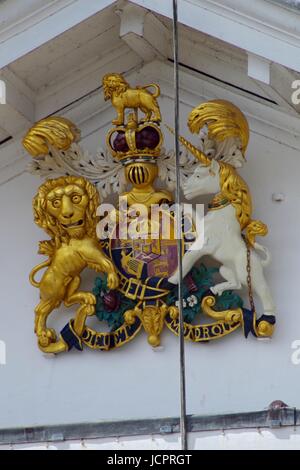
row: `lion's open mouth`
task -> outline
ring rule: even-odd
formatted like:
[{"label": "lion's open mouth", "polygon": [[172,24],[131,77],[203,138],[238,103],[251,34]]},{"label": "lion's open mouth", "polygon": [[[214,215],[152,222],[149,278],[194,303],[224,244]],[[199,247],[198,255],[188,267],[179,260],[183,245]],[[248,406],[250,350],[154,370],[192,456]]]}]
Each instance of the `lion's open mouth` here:
[{"label": "lion's open mouth", "polygon": [[67,229],[68,228],[79,227],[83,225],[83,221],[82,219],[78,221],[70,224],[62,224],[63,227]]}]

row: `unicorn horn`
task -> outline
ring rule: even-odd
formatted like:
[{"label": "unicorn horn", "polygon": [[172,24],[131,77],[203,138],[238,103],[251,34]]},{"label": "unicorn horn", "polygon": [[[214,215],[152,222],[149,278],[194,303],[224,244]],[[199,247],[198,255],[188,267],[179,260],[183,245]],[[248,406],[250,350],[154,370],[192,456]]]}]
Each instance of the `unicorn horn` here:
[{"label": "unicorn horn", "polygon": [[[200,149],[196,148],[193,144],[183,137],[182,136],[178,136],[180,143],[186,147],[188,151],[192,153],[200,162],[206,166],[210,166],[211,162],[211,161]],[[165,125],[170,132],[174,135],[175,135],[174,129],[169,126],[165,124]]]}]

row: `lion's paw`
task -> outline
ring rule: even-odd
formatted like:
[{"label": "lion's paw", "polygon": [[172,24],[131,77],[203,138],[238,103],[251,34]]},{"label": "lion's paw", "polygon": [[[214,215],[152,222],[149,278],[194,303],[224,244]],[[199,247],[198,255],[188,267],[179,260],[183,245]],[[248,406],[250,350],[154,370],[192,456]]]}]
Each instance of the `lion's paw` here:
[{"label": "lion's paw", "polygon": [[118,287],[119,283],[119,279],[117,275],[118,274],[113,273],[109,273],[111,274],[108,274],[107,283],[108,288],[112,290],[116,289]]}]

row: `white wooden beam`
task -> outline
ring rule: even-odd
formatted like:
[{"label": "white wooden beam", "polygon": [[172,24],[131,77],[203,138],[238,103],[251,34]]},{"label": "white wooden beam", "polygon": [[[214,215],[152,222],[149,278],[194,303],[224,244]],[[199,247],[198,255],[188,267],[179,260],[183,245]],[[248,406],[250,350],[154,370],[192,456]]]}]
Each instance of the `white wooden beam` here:
[{"label": "white wooden beam", "polygon": [[[252,131],[287,145],[300,151],[300,121],[298,117],[287,113],[286,111],[277,107],[256,101],[250,96],[239,95],[228,87],[207,81],[203,77],[181,70],[180,73],[180,100],[184,103],[192,108],[196,106],[202,101],[216,98],[229,100],[236,104],[245,114],[249,120],[250,127]],[[174,99],[173,74],[173,68],[171,64],[154,61],[153,63],[147,64],[141,69],[140,74],[139,82],[143,84],[143,80],[157,80],[160,85],[162,96],[166,95]],[[187,120],[187,116],[180,116],[181,122],[183,125]]]},{"label": "white wooden beam", "polygon": [[[264,0],[251,0],[251,2],[238,2],[234,0],[179,0],[178,5],[178,18],[180,23],[229,43],[266,59],[300,72],[300,25],[299,16],[293,12],[276,5],[272,5]],[[133,3],[172,19],[172,2],[159,0],[129,0]]]},{"label": "white wooden beam", "polygon": [[[179,0],[179,21],[195,29],[222,40],[260,56],[300,72],[300,28],[299,15],[280,6],[270,4],[262,0],[253,0],[249,2],[238,2],[238,9],[236,0]],[[1,50],[0,69],[84,20],[116,2],[112,0],[55,0],[37,9],[0,32],[0,44]],[[132,0],[130,2],[162,15],[172,18],[172,2],[159,0]],[[164,48],[158,42],[153,47],[159,51]],[[12,8],[16,2],[11,0]]]},{"label": "white wooden beam", "polygon": [[21,20],[5,29],[0,32],[0,47],[1,51],[0,62],[0,70],[4,67],[50,40],[114,3],[114,0],[56,0],[53,2],[49,2],[42,8],[36,10]]},{"label": "white wooden beam", "polygon": [[258,86],[259,86],[264,94],[277,103],[279,107],[283,109],[293,115],[297,115],[297,113],[293,106],[285,99],[281,96],[275,88],[270,84],[268,85],[264,83],[259,81],[255,81],[257,85]]},{"label": "white wooden beam", "polygon": [[0,72],[0,78],[5,84],[5,104],[0,104],[0,127],[4,129],[9,135],[14,136],[31,125],[34,121],[35,117],[35,108],[33,92],[14,74],[9,70],[7,69]]},{"label": "white wooden beam", "polygon": [[289,108],[294,109],[300,115],[300,104],[293,103],[292,96],[294,90],[292,85],[294,81],[300,79],[300,75],[289,70],[282,66],[278,64],[272,64],[271,71],[271,86],[285,102]]},{"label": "white wooden beam", "polygon": [[270,61],[267,60],[261,57],[254,54],[248,52],[248,76],[255,79],[267,84],[270,84]]},{"label": "white wooden beam", "polygon": [[22,146],[22,138],[24,134],[23,132],[14,137],[16,138],[0,146],[0,186],[11,180],[17,176],[21,174],[26,170],[26,166],[30,160],[30,158]]},{"label": "white wooden beam", "polygon": [[292,86],[295,80],[299,80],[300,78],[299,74],[295,73],[284,67],[275,63],[271,63],[269,70],[269,82],[265,84],[259,75],[254,73],[251,75],[255,81],[256,85],[260,87],[262,91],[277,103],[282,108],[286,110],[293,115],[300,115],[300,104],[294,103],[292,97],[294,90]]},{"label": "white wooden beam", "polygon": [[1,80],[0,81],[0,104],[5,104],[6,102],[6,86],[5,81]]},{"label": "white wooden beam", "polygon": [[[252,124],[252,129],[266,136],[284,143],[300,150],[300,121],[298,117],[292,115],[285,110],[275,106],[271,106],[267,103],[254,100],[252,96],[237,94],[233,88],[231,87],[209,81],[203,76],[181,69],[180,74],[180,97],[181,101],[191,107],[194,107],[204,100],[217,98],[226,99],[232,101],[244,111]],[[134,84],[135,82],[141,84],[149,81],[159,83],[162,91],[162,97],[164,95],[174,98],[173,73],[173,65],[164,61],[156,60],[147,64],[140,68],[129,71],[126,77],[130,83]],[[78,124],[86,123],[87,128],[89,120],[97,121],[102,119],[102,114],[110,109],[113,117],[114,110],[109,102],[105,102],[101,92],[98,92],[85,98],[85,100],[75,103],[71,108],[66,110],[60,114],[65,115]],[[181,116],[181,122],[186,122],[187,116]],[[168,116],[164,116],[164,121],[168,122]]]},{"label": "white wooden beam", "polygon": [[2,142],[6,140],[6,139],[10,137],[6,131],[4,129],[0,128],[0,142]]},{"label": "white wooden beam", "polygon": [[120,32],[120,36],[127,45],[142,58],[144,62],[151,62],[155,57],[164,58],[168,57],[170,50],[170,34],[168,30],[153,14],[146,10],[135,5],[128,4],[121,8],[117,8],[116,13],[121,17]]},{"label": "white wooden beam", "polygon": [[[252,95],[239,94],[231,87],[208,80],[207,78],[187,70],[181,69],[180,74],[180,100],[192,108],[205,100],[219,98],[231,101],[241,108],[249,120],[251,130],[294,148],[300,151],[300,119],[286,110],[265,102],[253,99]],[[76,103],[61,113],[80,126],[84,125],[87,130],[93,121],[92,128],[96,127],[104,118],[108,120],[107,115],[108,111],[113,115],[114,111],[110,103],[104,101],[101,90]],[[141,67],[135,68],[128,72],[126,76],[129,82],[142,84],[151,81],[160,85],[162,97],[167,96],[174,99],[173,74],[173,65],[164,61],[156,60]],[[186,122],[187,116],[180,116],[181,122]],[[168,116],[163,116],[164,122],[168,122]]]},{"label": "white wooden beam", "polygon": [[251,93],[257,96],[253,99],[259,99],[258,95],[262,95],[262,97],[268,97],[269,95],[262,91],[259,85],[245,73],[247,66],[247,57],[244,51],[230,47],[228,50],[220,45],[220,41],[211,38],[205,41],[201,40],[204,35],[200,35],[199,41],[196,40],[196,33],[191,37],[188,31],[179,27],[180,35],[180,50],[179,48],[180,61],[184,66],[189,67],[194,70],[194,73],[201,73],[206,74],[207,80],[213,81],[217,80],[226,82],[226,84],[236,88],[236,93]]},{"label": "white wooden beam", "polygon": [[88,66],[84,65],[76,70],[76,74],[72,71],[61,80],[48,86],[37,95],[35,119],[36,121],[54,113],[65,114],[65,108],[74,108],[78,109],[78,101],[83,97],[88,96],[94,92],[93,97],[88,98],[94,101],[93,110],[90,110],[91,113],[95,112],[102,104],[104,100],[101,88],[103,75],[110,72],[117,72],[121,71],[125,73],[136,68],[141,65],[141,59],[124,44],[124,45],[111,51],[101,59],[96,61]]}]

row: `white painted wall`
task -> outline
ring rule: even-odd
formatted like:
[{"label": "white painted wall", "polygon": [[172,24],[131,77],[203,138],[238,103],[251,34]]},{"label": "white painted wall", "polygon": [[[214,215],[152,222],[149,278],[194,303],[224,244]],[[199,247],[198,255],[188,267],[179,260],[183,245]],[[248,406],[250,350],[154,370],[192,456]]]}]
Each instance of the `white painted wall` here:
[{"label": "white painted wall", "polygon": [[[2,298],[0,338],[6,344],[6,365],[0,364],[0,428],[35,425],[174,416],[179,415],[179,342],[167,329],[162,336],[163,349],[154,352],[148,345],[145,334],[141,333],[133,342],[116,351],[98,353],[87,349],[81,353],[74,351],[54,357],[46,357],[38,350],[33,330],[34,307],[38,301],[38,291],[29,285],[28,272],[43,258],[36,254],[38,241],[45,238],[43,232],[34,225],[32,218],[31,201],[41,181],[29,174],[21,174],[0,187],[0,211],[1,215],[0,248],[1,257],[0,278]],[[292,341],[300,338],[300,319],[298,315],[299,240],[300,224],[298,216],[300,163],[297,150],[279,143],[278,134],[270,127],[259,127],[255,121],[249,120],[253,129],[248,154],[248,162],[243,174],[252,189],[255,210],[254,215],[261,218],[269,225],[270,235],[264,241],[273,253],[273,265],[266,271],[278,306],[278,321],[276,333],[271,341],[258,341],[254,338],[244,339],[240,330],[221,341],[201,345],[186,343],[187,393],[187,414],[208,414],[260,410],[276,399],[281,399],[291,406],[299,407],[299,382],[300,366],[291,364]],[[112,114],[111,109],[98,120],[105,127],[97,129],[97,115],[85,122],[83,146],[92,152],[103,141]],[[170,98],[163,94],[161,101],[162,114],[167,122],[172,122],[173,106]],[[193,446],[227,445],[226,439],[216,433],[210,441],[196,440]],[[52,316],[57,331],[68,322],[70,312],[64,310]],[[272,202],[273,192],[285,193],[285,200],[281,203]],[[183,125],[191,107],[183,103],[181,113]],[[92,287],[93,273],[86,276],[85,285]],[[166,148],[172,148],[172,139],[166,135]],[[260,436],[256,435],[249,442],[259,442]],[[170,437],[172,446],[176,446],[176,438]],[[185,125],[181,130],[188,136]]]}]

